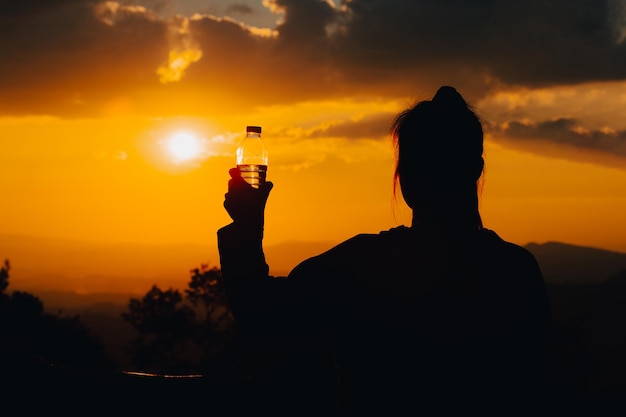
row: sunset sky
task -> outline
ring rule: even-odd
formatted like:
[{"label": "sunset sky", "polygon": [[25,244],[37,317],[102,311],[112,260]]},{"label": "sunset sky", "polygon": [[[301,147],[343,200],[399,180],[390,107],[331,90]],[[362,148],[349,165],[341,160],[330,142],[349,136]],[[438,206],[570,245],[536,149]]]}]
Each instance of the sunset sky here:
[{"label": "sunset sky", "polygon": [[[222,206],[235,149],[248,124],[261,125],[270,154],[268,177],[275,184],[267,206],[265,244],[293,241],[337,243],[359,232],[375,232],[411,222],[407,207],[392,195],[393,150],[387,134],[393,116],[417,100],[430,99],[440,85],[454,85],[475,108],[484,122],[486,167],[480,207],[485,225],[515,244],[554,241],[626,252],[626,0],[515,1],[365,0],[148,0],[108,1],[74,0],[12,0],[0,4],[0,186],[0,239],[15,235],[101,243],[182,244],[216,245],[216,231],[230,221]],[[17,277],[24,265],[12,264]],[[0,253],[0,260],[14,255]]]}]

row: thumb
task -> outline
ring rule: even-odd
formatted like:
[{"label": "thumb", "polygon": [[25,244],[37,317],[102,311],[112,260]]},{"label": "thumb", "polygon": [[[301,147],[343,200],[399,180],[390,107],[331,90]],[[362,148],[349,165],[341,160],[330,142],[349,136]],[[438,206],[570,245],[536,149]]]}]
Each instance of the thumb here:
[{"label": "thumb", "polygon": [[261,185],[261,189],[266,193],[269,194],[269,192],[273,189],[273,185],[274,186],[272,182],[268,181],[269,182],[266,182]]}]

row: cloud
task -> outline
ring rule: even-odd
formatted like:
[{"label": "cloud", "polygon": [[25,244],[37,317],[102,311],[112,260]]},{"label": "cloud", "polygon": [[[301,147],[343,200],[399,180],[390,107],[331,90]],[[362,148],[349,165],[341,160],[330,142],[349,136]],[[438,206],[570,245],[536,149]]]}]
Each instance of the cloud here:
[{"label": "cloud", "polygon": [[527,121],[512,121],[499,126],[491,126],[487,129],[494,140],[521,149],[550,156],[604,164],[624,169],[626,165],[626,130],[618,131],[607,127],[595,130],[587,128],[574,119],[561,118],[552,120],[545,120],[537,122]]},{"label": "cloud", "polygon": [[626,74],[626,44],[619,42],[606,1],[590,0],[556,1],[531,0],[522,2],[513,0],[501,1],[462,1],[442,2],[434,0],[416,1],[355,0],[346,3],[349,20],[345,27],[346,35],[340,39],[345,65],[354,65],[359,62],[364,77],[382,65],[398,74],[432,74],[432,70],[438,69],[451,76],[455,74],[460,81],[464,71],[469,80],[475,82],[471,75],[478,72],[491,83],[520,84],[530,86],[576,83],[597,80],[623,79]]},{"label": "cloud", "polygon": [[[0,67],[0,115],[49,114],[65,117],[81,115],[99,116],[110,101],[124,97],[136,112],[158,115],[208,111],[244,111],[258,105],[266,106],[313,100],[352,97],[429,97],[440,84],[452,84],[461,90],[472,103],[495,91],[513,86],[544,87],[626,79],[626,24],[624,0],[523,1],[354,0],[339,2],[323,0],[266,0],[261,3],[282,17],[272,32],[253,27],[240,20],[204,14],[188,20],[180,16],[164,17],[156,13],[167,2],[143,2],[144,6],[132,6],[130,2],[62,0],[52,2],[26,0],[0,5],[0,50],[4,51]],[[245,19],[248,7],[242,2],[228,12]]]},{"label": "cloud", "polygon": [[19,1],[15,0],[13,1],[5,1],[0,4],[0,16],[12,18],[38,14],[46,11],[50,9],[57,9],[72,4],[80,3],[83,0],[25,0]]},{"label": "cloud", "polygon": [[392,120],[395,116],[395,113],[375,113],[356,120],[349,120],[336,123],[329,126],[319,128],[310,133],[310,137],[335,137],[344,138],[352,140],[369,139],[387,139]]},{"label": "cloud", "polygon": [[625,142],[626,122],[623,116],[623,110],[626,103],[626,82],[597,82],[583,84],[576,86],[561,86],[545,88],[512,88],[493,94],[476,104],[487,131],[496,140],[502,144],[527,151],[561,158],[568,157],[578,160],[626,168]]},{"label": "cloud", "polygon": [[494,54],[489,63],[492,75],[508,83],[531,85],[546,85],[576,83],[588,81],[624,79],[626,69],[626,46],[621,41],[612,18],[612,10],[608,4],[619,2],[586,0],[544,2],[539,0],[533,0],[524,2],[501,2],[493,10],[490,33],[485,52]]},{"label": "cloud", "polygon": [[202,57],[202,53],[199,49],[187,48],[183,50],[174,50],[170,51],[168,63],[158,68],[157,72],[160,82],[164,84],[171,82],[176,82],[181,80],[186,69],[193,63],[198,61]]},{"label": "cloud", "polygon": [[202,58],[202,52],[189,33],[189,19],[185,18],[175,19],[176,24],[170,24],[170,32],[173,32],[170,37],[170,48],[168,62],[158,68],[156,72],[159,76],[159,81],[163,84],[180,81],[188,67]]},{"label": "cloud", "polygon": [[107,10],[98,9],[97,4],[89,1],[78,2],[57,2],[42,9],[35,9],[27,16],[14,17],[3,15],[0,24],[0,50],[4,51],[0,66],[0,89],[4,92],[0,98],[0,114],[95,115],[112,98],[122,96],[134,98],[136,92],[150,87],[158,79],[154,71],[168,56],[168,30],[166,25],[156,19],[147,11],[125,9]]},{"label": "cloud", "polygon": [[245,4],[233,4],[235,5],[230,5],[226,8],[226,12],[228,13],[242,15],[249,15],[254,13],[253,9],[249,6]]},{"label": "cloud", "polygon": [[325,1],[317,0],[265,0],[264,4],[277,14],[283,14],[283,19],[277,28],[281,41],[302,47],[302,42],[315,42],[318,46],[320,41],[324,47],[328,36],[327,28],[334,23],[339,16],[333,5]]}]

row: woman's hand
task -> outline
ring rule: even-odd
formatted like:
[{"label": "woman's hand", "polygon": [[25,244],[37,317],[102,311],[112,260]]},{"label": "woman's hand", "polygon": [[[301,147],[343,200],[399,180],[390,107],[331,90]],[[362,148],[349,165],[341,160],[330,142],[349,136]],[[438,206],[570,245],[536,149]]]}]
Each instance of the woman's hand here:
[{"label": "woman's hand", "polygon": [[254,227],[263,226],[264,222],[264,213],[265,207],[269,194],[273,187],[273,182],[266,182],[260,185],[258,189],[247,183],[241,176],[240,171],[236,168],[231,168],[229,171],[231,178],[228,182],[228,192],[225,194],[224,207],[234,222],[246,226]]}]

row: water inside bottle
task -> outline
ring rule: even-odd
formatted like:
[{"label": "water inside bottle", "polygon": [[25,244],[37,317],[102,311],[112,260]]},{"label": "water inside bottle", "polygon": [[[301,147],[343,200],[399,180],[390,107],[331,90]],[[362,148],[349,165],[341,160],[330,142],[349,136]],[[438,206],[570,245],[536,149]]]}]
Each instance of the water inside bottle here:
[{"label": "water inside bottle", "polygon": [[266,179],[267,165],[251,164],[241,164],[237,166],[243,179],[251,185],[256,188],[261,184],[265,183]]}]

